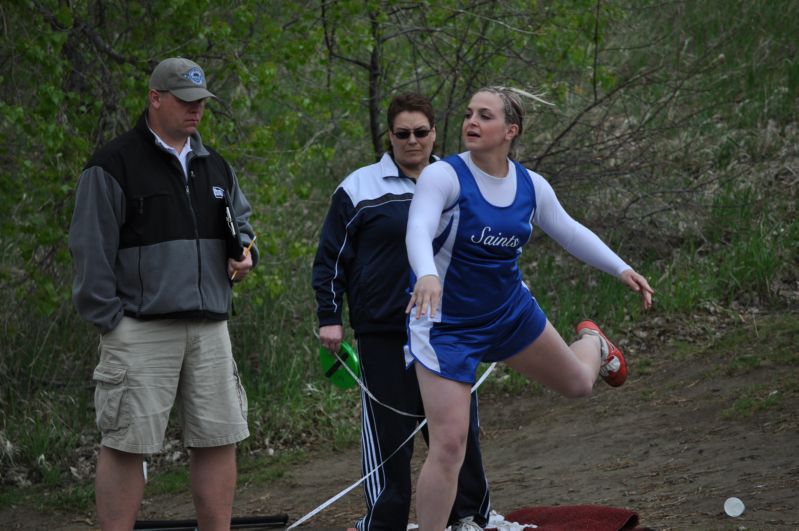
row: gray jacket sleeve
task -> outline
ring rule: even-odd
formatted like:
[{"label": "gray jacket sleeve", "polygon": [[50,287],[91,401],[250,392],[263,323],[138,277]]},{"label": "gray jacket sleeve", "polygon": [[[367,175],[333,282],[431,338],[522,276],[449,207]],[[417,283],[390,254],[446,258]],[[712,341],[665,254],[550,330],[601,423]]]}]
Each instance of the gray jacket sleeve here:
[{"label": "gray jacket sleeve", "polygon": [[122,191],[115,179],[106,174],[102,168],[96,166],[85,169],[78,181],[75,205],[69,232],[69,249],[73,258],[74,274],[72,294],[74,303],[80,316],[87,321],[96,325],[104,334],[116,327],[123,315],[122,304],[116,289],[115,267],[120,235],[120,228],[125,218],[125,199]]},{"label": "gray jacket sleeve", "polygon": [[[251,242],[254,236],[254,230],[249,222],[249,218],[252,212],[251,207],[243,192],[240,187],[234,170],[228,164],[233,180],[233,188],[230,193],[233,210],[237,218],[240,233],[242,234],[242,242],[245,247]],[[260,254],[256,242],[251,249],[250,253],[252,257],[253,268],[256,266],[260,258]]]}]

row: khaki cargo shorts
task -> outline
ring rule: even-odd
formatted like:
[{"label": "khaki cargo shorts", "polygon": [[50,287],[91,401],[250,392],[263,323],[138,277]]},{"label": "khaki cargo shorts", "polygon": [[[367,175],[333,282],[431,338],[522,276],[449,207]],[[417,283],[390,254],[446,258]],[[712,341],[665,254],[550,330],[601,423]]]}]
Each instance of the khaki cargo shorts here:
[{"label": "khaki cargo shorts", "polygon": [[177,406],[177,417],[181,423],[183,443],[187,447],[215,447],[239,442],[249,436],[247,421],[247,400],[232,353],[226,321],[160,320],[144,321],[125,316],[115,329],[100,338],[100,360],[94,372],[96,422],[101,433],[103,446],[131,453],[151,454],[161,451],[172,405]]}]

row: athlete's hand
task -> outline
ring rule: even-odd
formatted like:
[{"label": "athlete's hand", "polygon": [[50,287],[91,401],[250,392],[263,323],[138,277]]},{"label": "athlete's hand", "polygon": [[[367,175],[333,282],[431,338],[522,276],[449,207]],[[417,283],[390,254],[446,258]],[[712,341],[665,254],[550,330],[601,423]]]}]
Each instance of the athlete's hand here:
[{"label": "athlete's hand", "polygon": [[650,286],[646,278],[636,272],[632,269],[627,269],[620,275],[620,280],[634,291],[640,293],[644,305],[644,309],[649,309],[652,305],[652,298],[654,291]]},{"label": "athlete's hand", "polygon": [[442,291],[438,277],[435,275],[425,275],[417,280],[408,305],[404,313],[409,314],[414,306],[416,306],[415,319],[420,319],[423,314],[429,309],[429,318],[435,317],[441,297]]},{"label": "athlete's hand", "polygon": [[319,327],[319,336],[321,345],[332,353],[336,353],[339,351],[343,338],[343,325],[327,325]]}]

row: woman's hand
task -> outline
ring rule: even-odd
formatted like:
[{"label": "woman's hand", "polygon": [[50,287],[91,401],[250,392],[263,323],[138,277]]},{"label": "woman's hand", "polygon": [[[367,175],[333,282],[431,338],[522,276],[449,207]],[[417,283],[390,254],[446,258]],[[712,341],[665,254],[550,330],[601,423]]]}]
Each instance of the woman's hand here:
[{"label": "woman's hand", "polygon": [[645,309],[649,309],[652,304],[652,298],[654,291],[650,286],[646,278],[636,272],[632,269],[627,269],[620,275],[620,280],[634,291],[639,293],[641,295]]},{"label": "woman's hand", "polygon": [[438,277],[435,275],[425,275],[417,280],[408,305],[404,313],[409,314],[414,306],[416,306],[416,319],[420,319],[427,309],[429,308],[428,314],[431,319],[435,316],[437,311],[442,292]]},{"label": "woman's hand", "polygon": [[321,345],[332,353],[338,353],[343,339],[343,325],[327,325],[319,327],[319,336]]}]

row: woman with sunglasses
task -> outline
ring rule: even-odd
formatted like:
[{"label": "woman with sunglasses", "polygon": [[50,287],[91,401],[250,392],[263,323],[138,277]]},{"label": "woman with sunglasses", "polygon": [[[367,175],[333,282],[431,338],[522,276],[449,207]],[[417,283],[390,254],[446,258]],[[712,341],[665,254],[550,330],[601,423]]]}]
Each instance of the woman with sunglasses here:
[{"label": "woman with sunglasses", "polygon": [[[350,323],[357,339],[362,381],[378,401],[400,411],[421,416],[423,412],[416,374],[405,369],[403,348],[406,342],[405,309],[409,296],[407,290],[410,273],[405,245],[405,230],[409,207],[419,174],[430,164],[436,136],[433,107],[428,99],[418,94],[404,94],[391,99],[387,113],[389,149],[378,162],[362,167],[348,176],[334,192],[322,232],[313,268],[313,285],[316,293],[320,343],[332,352],[338,351],[343,338],[342,313],[343,297],[347,295]],[[356,523],[359,530],[406,530],[409,516],[412,486],[410,467],[414,440],[406,441],[422,418],[402,415],[373,401],[362,391],[362,470],[369,477],[364,483],[366,514]],[[471,406],[467,403],[468,444],[456,502],[447,513],[456,529],[468,528],[468,521],[484,526],[490,513],[488,486],[485,478],[478,440],[477,404],[476,395]],[[397,449],[397,453],[380,466]]]},{"label": "woman with sunglasses", "polygon": [[623,355],[591,320],[576,324],[578,340],[568,345],[555,330],[523,282],[516,262],[535,224],[577,258],[615,277],[641,295],[645,309],[651,307],[653,291],[645,278],[632,269],[589,230],[571,218],[560,205],[551,186],[542,177],[508,158],[523,130],[523,109],[518,92],[504,87],[487,87],[472,95],[462,125],[463,141],[468,151],[431,164],[421,174],[410,209],[406,238],[409,260],[416,279],[408,307],[408,341],[405,361],[415,365],[429,427],[429,452],[418,479],[416,495],[420,531],[441,531],[446,525],[446,516],[454,498],[457,475],[463,459],[469,415],[469,395],[479,362],[502,361],[526,377],[568,397],[589,396],[598,374],[613,387],[623,384],[627,372]]}]

